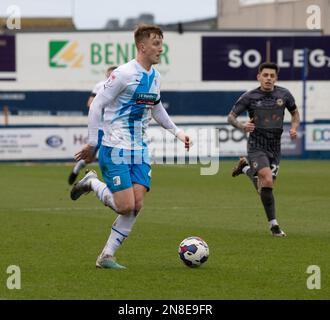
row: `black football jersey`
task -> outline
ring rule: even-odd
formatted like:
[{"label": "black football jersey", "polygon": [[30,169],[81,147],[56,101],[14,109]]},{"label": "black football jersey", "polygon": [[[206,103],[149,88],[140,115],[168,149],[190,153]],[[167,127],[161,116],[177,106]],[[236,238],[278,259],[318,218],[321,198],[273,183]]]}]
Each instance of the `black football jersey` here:
[{"label": "black football jersey", "polygon": [[255,149],[260,150],[264,150],[272,152],[279,152],[280,150],[281,137],[283,130],[283,125],[285,110],[286,108],[291,112],[296,109],[295,101],[291,93],[286,88],[275,86],[272,92],[263,91],[259,88],[246,92],[241,96],[233,107],[232,110],[237,116],[246,111],[255,125],[255,130],[249,135],[248,146],[248,150]]}]

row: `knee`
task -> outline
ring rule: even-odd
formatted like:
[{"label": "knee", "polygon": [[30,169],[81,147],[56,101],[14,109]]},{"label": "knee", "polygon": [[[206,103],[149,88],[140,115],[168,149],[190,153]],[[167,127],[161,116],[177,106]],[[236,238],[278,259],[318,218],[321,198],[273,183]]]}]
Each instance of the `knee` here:
[{"label": "knee", "polygon": [[265,187],[272,188],[273,186],[273,180],[271,174],[269,177],[268,175],[266,176],[261,177],[260,181],[261,187]]},{"label": "knee", "polygon": [[125,215],[132,213],[134,210],[135,212],[135,208],[134,204],[124,203],[125,204],[121,204],[117,205],[117,210],[116,210],[118,214]]},{"label": "knee", "polygon": [[262,171],[258,173],[258,176],[261,187],[265,187],[272,188],[273,186],[273,179],[271,170],[260,170]]}]

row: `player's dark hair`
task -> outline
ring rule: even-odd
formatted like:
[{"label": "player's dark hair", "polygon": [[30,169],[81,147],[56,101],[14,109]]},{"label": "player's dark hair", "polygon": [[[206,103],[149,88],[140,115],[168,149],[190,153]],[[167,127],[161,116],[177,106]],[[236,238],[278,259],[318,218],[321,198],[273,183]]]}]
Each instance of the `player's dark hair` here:
[{"label": "player's dark hair", "polygon": [[163,32],[159,26],[147,24],[139,24],[134,33],[134,37],[136,45],[145,39],[147,39],[149,38],[151,34],[155,34],[163,38]]},{"label": "player's dark hair", "polygon": [[258,73],[260,73],[264,70],[263,69],[267,68],[268,69],[272,69],[276,71],[276,74],[280,73],[279,72],[279,66],[278,68],[277,64],[270,62],[265,62],[261,64],[260,64],[258,68]]}]

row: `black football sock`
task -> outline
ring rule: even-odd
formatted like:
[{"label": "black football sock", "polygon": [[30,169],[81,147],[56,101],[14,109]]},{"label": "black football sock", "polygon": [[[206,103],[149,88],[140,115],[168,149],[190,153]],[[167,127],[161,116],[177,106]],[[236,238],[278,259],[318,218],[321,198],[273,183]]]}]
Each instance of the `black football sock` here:
[{"label": "black football sock", "polygon": [[276,219],[275,216],[275,202],[273,194],[273,189],[268,187],[264,187],[261,189],[260,196],[269,222],[270,221]]}]

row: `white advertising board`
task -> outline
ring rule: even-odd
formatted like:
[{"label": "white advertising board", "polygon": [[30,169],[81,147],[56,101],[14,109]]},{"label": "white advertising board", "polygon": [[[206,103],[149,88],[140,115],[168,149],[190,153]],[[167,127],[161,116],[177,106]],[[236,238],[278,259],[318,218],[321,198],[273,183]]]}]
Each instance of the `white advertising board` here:
[{"label": "white advertising board", "polygon": [[306,150],[309,151],[318,151],[316,150],[325,151],[330,151],[330,124],[316,124],[312,125],[308,125],[306,129]]},{"label": "white advertising board", "polygon": [[[246,146],[246,139],[243,134],[227,125],[219,126],[210,125],[198,126],[181,126],[191,137],[194,143],[189,152],[186,152],[183,144],[175,138],[172,134],[158,126],[151,126],[148,130],[150,156],[153,161],[165,159],[165,163],[173,163],[174,158],[189,158],[190,163],[196,163],[202,159],[214,158],[224,156],[236,156],[245,154]],[[87,127],[39,127],[19,128],[14,127],[0,129],[0,161],[13,160],[56,160],[73,159],[73,155],[87,142]]]},{"label": "white advertising board", "polygon": [[87,135],[87,131],[85,127],[73,128],[57,128],[52,128],[4,128],[0,130],[0,161],[13,160],[54,160],[73,159],[74,154],[86,143]]},{"label": "white advertising board", "polygon": [[[158,126],[151,125],[148,130],[149,150],[151,161],[159,163],[174,163],[175,158],[183,160],[188,158],[191,164],[202,162],[206,159],[228,157],[236,157],[246,155],[247,151],[247,135],[243,132],[226,124],[210,125],[178,125],[192,138],[193,144],[189,152],[186,151],[182,142],[175,138],[172,134]],[[73,159],[74,154],[87,142],[87,127],[9,127],[0,129],[0,161],[21,160],[66,160]],[[311,150],[330,150],[330,125],[325,125],[321,126],[313,125],[308,131],[307,144]],[[300,132],[299,139],[293,141],[288,138],[288,127],[285,127],[285,131],[282,138],[282,155],[300,155],[302,151]],[[319,142],[311,141],[313,135],[317,137],[320,135],[328,141]]]},{"label": "white advertising board", "polygon": [[[17,69],[19,73],[15,87],[27,90],[39,89],[44,90],[89,90],[98,82],[104,78],[106,69],[110,66],[114,65],[118,66],[131,60],[137,55],[132,32],[78,32],[76,33],[65,33],[17,34]],[[185,35],[184,42],[177,33],[169,32],[165,36],[161,62],[157,67],[160,72],[164,82],[173,82],[177,89],[181,83],[200,81],[201,67],[201,44],[200,35],[196,34]]]}]

